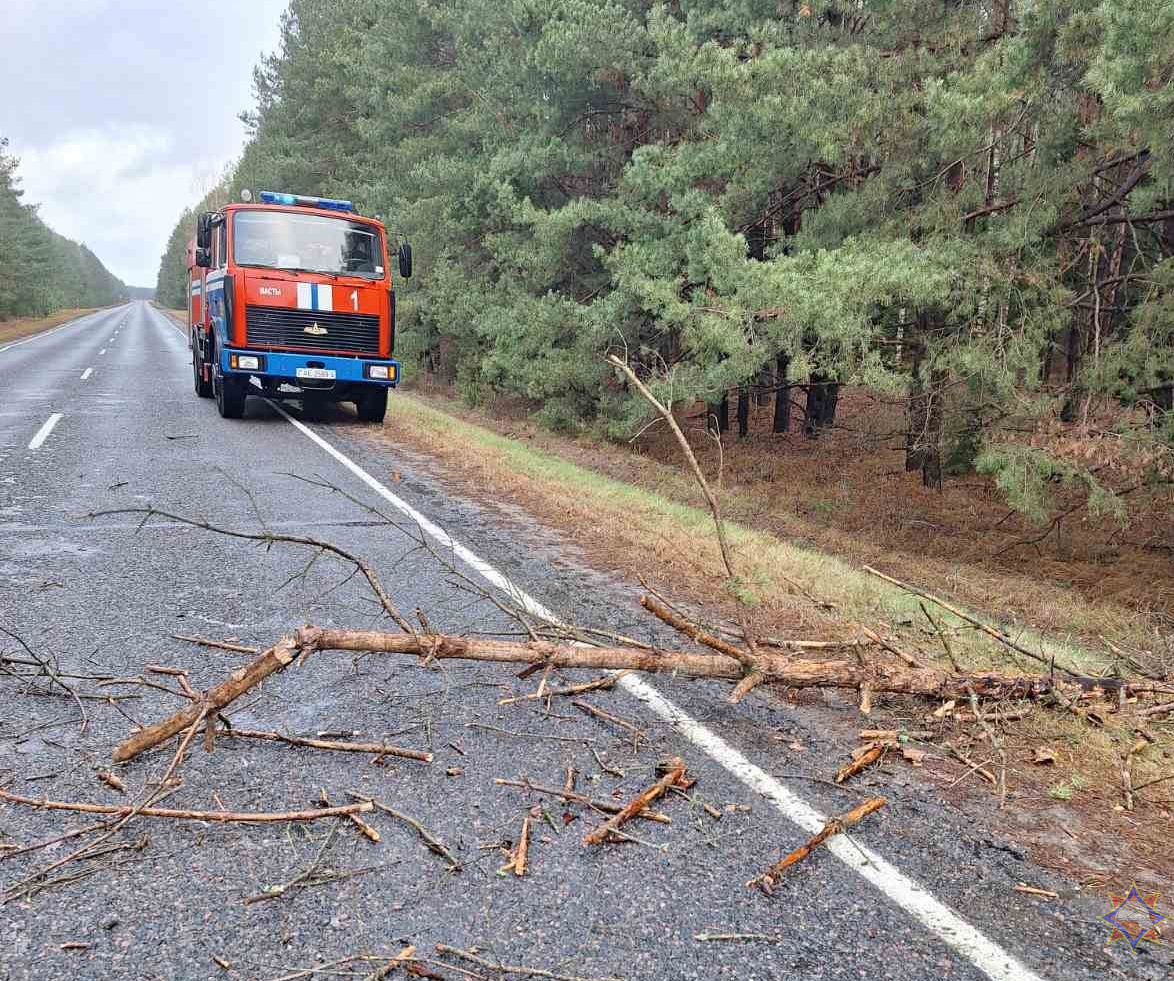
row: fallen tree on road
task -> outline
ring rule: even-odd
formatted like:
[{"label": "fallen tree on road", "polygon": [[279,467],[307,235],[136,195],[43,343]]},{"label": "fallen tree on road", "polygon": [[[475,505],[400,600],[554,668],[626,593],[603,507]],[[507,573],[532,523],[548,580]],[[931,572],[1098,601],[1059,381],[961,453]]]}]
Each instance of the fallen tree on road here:
[{"label": "fallen tree on road", "polygon": [[[309,625],[282,639],[180,711],[131,735],[114,750],[114,761],[124,762],[184,731],[202,714],[216,714],[262,681],[286,668],[290,664],[318,652],[331,651],[411,655],[430,661],[455,660],[524,664],[566,669],[584,668],[664,674],[682,677],[741,682],[747,668],[732,656],[618,647],[592,647],[539,640],[513,641],[451,635],[330,629]],[[852,660],[810,660],[759,652],[753,669],[768,681],[794,688],[822,687],[908,694],[940,699],[966,697],[971,690],[989,700],[1039,698],[1055,691],[1073,698],[1081,689],[1046,675],[1012,675],[978,672],[951,674],[929,668],[913,668],[900,663]]]}]

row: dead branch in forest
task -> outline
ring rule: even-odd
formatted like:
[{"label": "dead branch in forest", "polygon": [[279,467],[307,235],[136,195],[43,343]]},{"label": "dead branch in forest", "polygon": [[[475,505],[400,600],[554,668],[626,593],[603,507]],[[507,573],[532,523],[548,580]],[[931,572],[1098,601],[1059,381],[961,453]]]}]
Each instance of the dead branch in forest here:
[{"label": "dead branch in forest", "polygon": [[607,840],[611,834],[618,831],[629,821],[645,809],[654,801],[665,794],[670,787],[685,787],[686,764],[678,757],[669,762],[669,769],[658,781],[635,797],[616,814],[602,825],[588,833],[583,839],[585,844],[600,844]]},{"label": "dead branch in forest", "polygon": [[835,835],[840,833],[882,807],[887,803],[886,799],[877,797],[867,800],[843,816],[831,818],[820,831],[765,872],[746,883],[748,887],[757,886],[770,895],[779,877],[792,865],[804,859],[816,848]]},{"label": "dead branch in forest", "polygon": [[1079,677],[1079,673],[1041,654],[1037,654],[1017,642],[1000,630],[981,621],[934,595],[896,579],[866,565],[863,570],[872,575],[935,604],[957,617],[969,623],[998,642],[1021,654],[1046,665],[1050,668],[1055,668],[1072,677]]}]

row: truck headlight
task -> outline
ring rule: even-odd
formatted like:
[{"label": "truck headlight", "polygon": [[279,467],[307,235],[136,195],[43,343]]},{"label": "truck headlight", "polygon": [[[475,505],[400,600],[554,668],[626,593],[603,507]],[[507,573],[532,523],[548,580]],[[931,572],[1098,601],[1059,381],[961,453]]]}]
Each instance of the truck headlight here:
[{"label": "truck headlight", "polygon": [[392,380],[393,376],[391,366],[371,364],[367,366],[367,374],[369,378],[379,380]]},{"label": "truck headlight", "polygon": [[262,370],[262,358],[254,355],[246,355],[230,354],[230,367],[239,370],[250,370],[257,371]]}]

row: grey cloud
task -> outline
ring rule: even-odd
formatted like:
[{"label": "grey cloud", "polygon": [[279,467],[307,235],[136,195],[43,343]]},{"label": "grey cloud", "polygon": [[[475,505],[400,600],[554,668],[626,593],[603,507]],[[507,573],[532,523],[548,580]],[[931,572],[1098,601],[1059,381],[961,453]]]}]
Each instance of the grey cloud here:
[{"label": "grey cloud", "polygon": [[41,203],[43,217],[62,233],[84,240],[116,274],[136,285],[153,285],[160,253],[175,217],[201,193],[200,185],[238,154],[245,134],[236,114],[250,106],[252,69],[263,53],[277,47],[282,0],[0,0],[5,9],[0,19],[0,91],[6,92],[0,130],[23,161],[21,171],[28,200]]}]

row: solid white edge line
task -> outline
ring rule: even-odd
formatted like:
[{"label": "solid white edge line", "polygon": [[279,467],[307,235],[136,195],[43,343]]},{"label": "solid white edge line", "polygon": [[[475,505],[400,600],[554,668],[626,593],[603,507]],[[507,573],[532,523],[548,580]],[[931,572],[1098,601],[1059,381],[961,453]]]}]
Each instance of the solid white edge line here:
[{"label": "solid white edge line", "polygon": [[87,380],[91,376],[93,369],[92,367],[87,367],[80,377],[80,380]]},{"label": "solid white edge line", "polygon": [[[1044,981],[1041,977],[877,853],[842,835],[828,839],[824,848],[995,981]],[[625,675],[618,683],[751,789],[770,800],[783,817],[806,832],[814,834],[826,824],[825,816],[663,695],[656,687],[632,675]],[[556,621],[554,614],[483,559],[459,543],[310,428],[287,413],[278,403],[268,402],[288,422],[413,522],[446,550],[450,550],[485,579],[535,616]],[[184,330],[162,315],[182,335]]]},{"label": "solid white edge line", "polygon": [[[996,981],[1041,981],[1039,976],[875,852],[841,836],[830,839],[825,847],[836,857]],[[823,827],[828,818],[753,763],[732,746],[670,701],[657,688],[636,676],[626,675],[618,683],[750,788],[769,799],[786,819],[812,835]],[[487,562],[466,548],[308,427],[287,413],[278,403],[268,403],[302,433],[438,542],[443,549],[451,552],[534,616],[557,621],[557,617]]]},{"label": "solid white edge line", "polygon": [[45,441],[59,421],[63,418],[63,413],[53,413],[40,428],[28,444],[28,449],[35,450],[39,448]]}]

